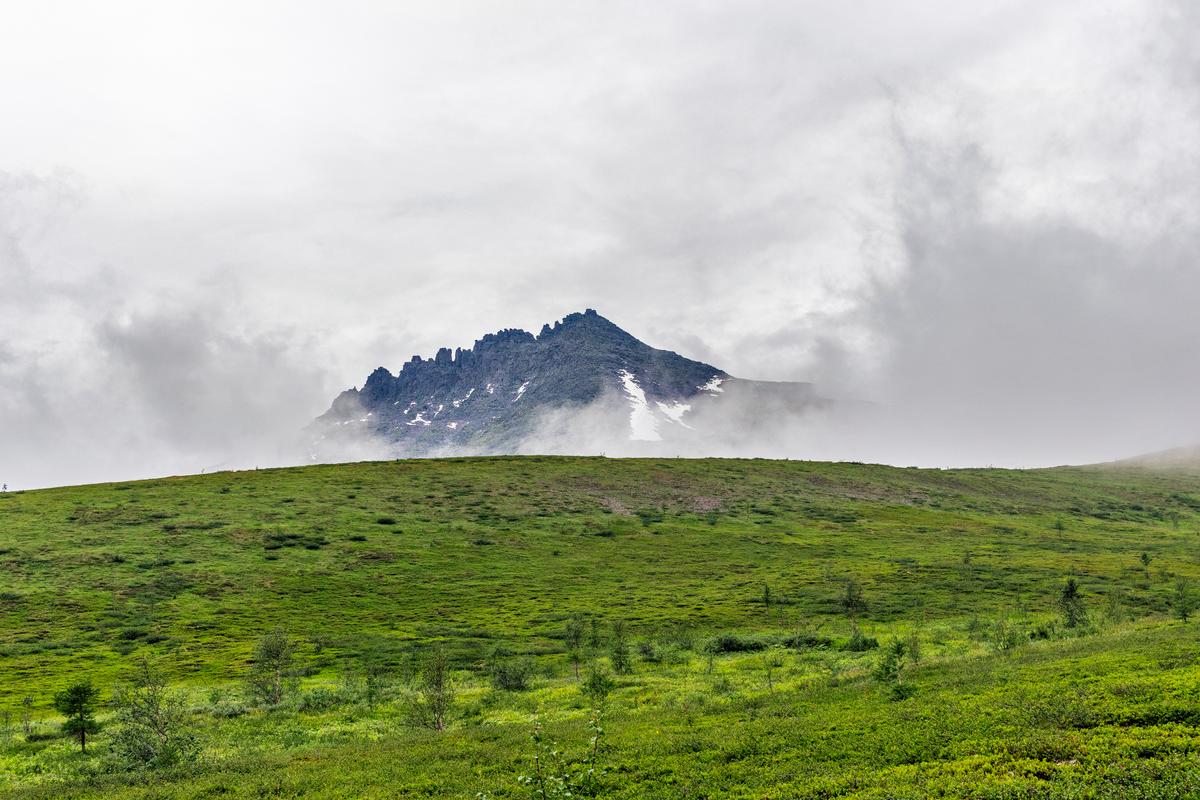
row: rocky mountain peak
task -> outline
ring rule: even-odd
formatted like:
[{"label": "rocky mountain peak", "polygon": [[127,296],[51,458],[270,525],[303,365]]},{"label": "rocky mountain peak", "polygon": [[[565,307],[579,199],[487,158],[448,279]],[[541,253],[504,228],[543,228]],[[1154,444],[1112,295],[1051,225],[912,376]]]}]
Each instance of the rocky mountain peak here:
[{"label": "rocky mountain peak", "polygon": [[415,355],[395,374],[381,366],[369,375],[361,390],[344,391],[315,424],[320,439],[367,435],[390,444],[398,455],[419,455],[450,451],[510,452],[551,413],[570,414],[601,405],[628,419],[629,434],[633,439],[658,440],[670,428],[689,429],[689,412],[720,397],[734,384],[747,386],[755,382],[738,381],[719,368],[646,344],[590,308],[542,326],[538,335],[514,327],[481,336],[470,349],[441,347],[431,359]]}]

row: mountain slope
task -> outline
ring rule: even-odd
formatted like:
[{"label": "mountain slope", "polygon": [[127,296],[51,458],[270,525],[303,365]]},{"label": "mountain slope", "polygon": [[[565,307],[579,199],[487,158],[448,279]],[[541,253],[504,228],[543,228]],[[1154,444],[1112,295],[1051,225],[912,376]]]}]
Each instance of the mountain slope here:
[{"label": "mountain slope", "polygon": [[747,406],[799,410],[814,402],[811,385],[799,383],[766,383],[736,379],[722,369],[647,345],[590,309],[543,327],[538,335],[514,328],[485,336],[468,349],[441,348],[431,360],[415,356],[396,374],[379,366],[361,387],[344,391],[316,424],[315,433],[321,446],[365,437],[385,444],[397,454],[415,455],[451,452],[493,453],[518,452],[526,441],[537,441],[550,423],[576,429],[585,426],[602,439],[651,442],[699,435],[693,422],[716,408],[743,417]]},{"label": "mountain slope", "polygon": [[1200,469],[1200,444],[1144,454],[1112,462],[1112,466],[1127,467],[1140,467],[1156,469]]},{"label": "mountain slope", "polygon": [[[0,494],[0,711],[11,713],[0,740],[0,796],[27,800],[253,798],[528,797],[532,711],[572,760],[586,750],[589,702],[571,659],[566,626],[582,613],[604,639],[585,653],[593,668],[611,675],[614,623],[623,623],[635,661],[606,698],[600,797],[615,798],[1156,798],[1195,797],[1200,788],[1196,623],[1170,619],[1179,585],[1200,579],[1195,553],[1200,478],[1185,473],[1093,468],[935,470],[768,460],[537,457],[395,461],[227,473]],[[182,697],[202,753],[182,770],[109,772],[120,726],[107,708],[113,690],[145,662],[161,670]],[[243,689],[257,641],[278,627],[296,644],[288,699],[273,708],[258,703]],[[412,727],[413,670],[435,648],[448,656],[457,693],[444,731]],[[80,679],[102,688],[101,729],[83,756],[52,708],[54,694]],[[916,642],[922,658],[904,669],[905,701],[872,677],[892,641]],[[1083,630],[1063,627],[1058,604],[1067,575],[1076,580],[1091,620]],[[495,658],[534,665],[525,690],[493,687]],[[848,579],[860,586],[865,607],[849,614],[841,602]],[[364,694],[367,667],[384,683],[375,702]]]}]

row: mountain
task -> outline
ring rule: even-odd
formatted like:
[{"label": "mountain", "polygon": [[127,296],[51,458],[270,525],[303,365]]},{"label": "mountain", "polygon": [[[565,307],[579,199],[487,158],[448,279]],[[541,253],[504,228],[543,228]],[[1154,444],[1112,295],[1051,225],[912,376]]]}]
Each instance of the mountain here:
[{"label": "mountain", "polygon": [[819,404],[810,384],[749,381],[735,378],[720,368],[645,344],[590,308],[543,327],[538,335],[517,328],[486,335],[468,349],[441,348],[431,360],[415,356],[395,374],[379,366],[360,388],[345,390],[312,426],[317,450],[366,440],[395,455],[472,454],[593,449],[605,442],[671,442],[702,437],[704,428],[731,423],[753,427],[768,423],[772,416]]},{"label": "mountain", "polygon": [[1157,469],[1200,469],[1200,445],[1194,445],[1155,452],[1111,462],[1112,465],[1119,466],[1143,467]]}]

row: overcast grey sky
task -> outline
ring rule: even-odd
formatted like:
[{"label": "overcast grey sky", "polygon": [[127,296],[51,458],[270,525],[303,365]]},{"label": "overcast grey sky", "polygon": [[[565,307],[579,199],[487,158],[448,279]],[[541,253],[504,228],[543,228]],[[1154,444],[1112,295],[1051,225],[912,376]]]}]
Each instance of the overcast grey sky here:
[{"label": "overcast grey sky", "polygon": [[1095,460],[1200,440],[1200,313],[1200,12],[1181,2],[579,2],[40,2],[0,5],[0,479],[20,487],[286,461],[281,442],[369,372],[502,327],[538,325],[590,306],[645,340],[754,379],[816,379],[832,393],[877,399],[895,412],[888,449],[859,441],[851,453],[832,435],[796,439],[795,456],[878,457],[902,463],[1032,464]]}]

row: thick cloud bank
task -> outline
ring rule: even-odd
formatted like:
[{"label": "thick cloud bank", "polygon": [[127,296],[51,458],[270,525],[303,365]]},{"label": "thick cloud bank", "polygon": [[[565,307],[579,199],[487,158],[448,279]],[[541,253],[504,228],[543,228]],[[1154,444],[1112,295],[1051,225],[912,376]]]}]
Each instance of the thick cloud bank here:
[{"label": "thick cloud bank", "polygon": [[[1200,12],[1189,2],[822,3],[389,4],[259,3],[118,3],[9,4],[0,20],[0,481],[22,487],[302,461],[297,431],[370,370],[512,325],[532,329],[569,311],[593,306],[640,338],[751,379],[816,381],[823,395],[871,402],[778,422],[768,435],[734,426],[684,454],[726,453],[938,464],[1030,465],[1099,460],[1199,441],[1200,241]],[[530,449],[637,450],[596,426],[549,421]]]}]

